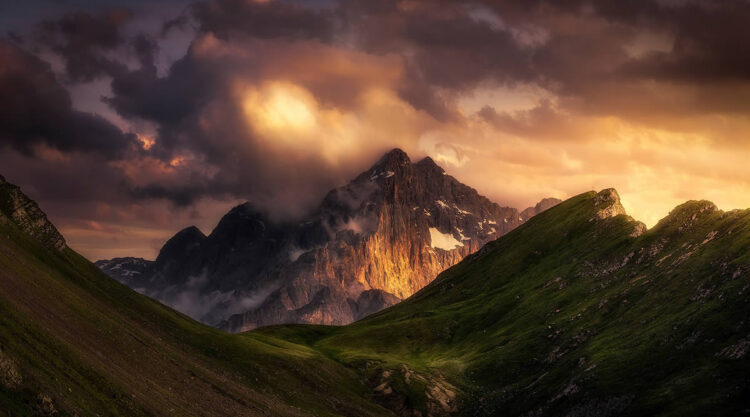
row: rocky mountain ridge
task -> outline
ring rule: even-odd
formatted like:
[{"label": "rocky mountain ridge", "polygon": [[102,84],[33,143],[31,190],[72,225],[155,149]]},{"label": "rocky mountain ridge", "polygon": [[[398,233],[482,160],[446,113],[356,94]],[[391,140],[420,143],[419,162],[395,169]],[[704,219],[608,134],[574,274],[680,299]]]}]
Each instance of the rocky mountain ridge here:
[{"label": "rocky mountain ridge", "polygon": [[[241,331],[265,325],[286,323],[346,324],[387,307],[423,288],[440,272],[521,224],[530,217],[560,201],[548,198],[521,214],[515,209],[500,206],[450,176],[429,157],[413,163],[403,151],[395,148],[346,185],[330,191],[312,215],[298,223],[275,224],[248,202],[233,208],[207,237],[193,226],[182,230],[166,243],[151,268],[132,287],[209,323],[216,324],[220,319],[223,329]],[[194,298],[191,306],[185,301]]]}]

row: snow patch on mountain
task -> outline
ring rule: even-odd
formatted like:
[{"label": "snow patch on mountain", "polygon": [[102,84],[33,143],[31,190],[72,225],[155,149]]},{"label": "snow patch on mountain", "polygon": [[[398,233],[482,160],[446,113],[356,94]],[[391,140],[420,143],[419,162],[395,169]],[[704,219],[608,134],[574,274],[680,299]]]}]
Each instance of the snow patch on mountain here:
[{"label": "snow patch on mountain", "polygon": [[463,231],[464,230],[460,228],[456,228],[457,231],[459,235],[460,239],[460,241],[471,240],[471,238],[469,237],[464,236]]},{"label": "snow patch on mountain", "polygon": [[436,248],[442,249],[447,251],[455,249],[456,247],[460,247],[464,246],[463,243],[457,240],[450,234],[442,233],[438,229],[430,227],[429,230],[431,242],[431,247]]},{"label": "snow patch on mountain", "polygon": [[389,178],[395,175],[395,172],[388,170],[389,171],[379,172],[373,172],[370,177],[370,181],[375,181],[379,178]]}]

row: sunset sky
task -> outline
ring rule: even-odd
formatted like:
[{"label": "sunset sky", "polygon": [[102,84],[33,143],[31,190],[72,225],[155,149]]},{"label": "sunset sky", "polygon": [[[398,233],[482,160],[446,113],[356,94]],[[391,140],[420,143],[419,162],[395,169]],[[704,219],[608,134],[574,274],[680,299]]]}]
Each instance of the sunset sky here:
[{"label": "sunset sky", "polygon": [[0,3],[0,173],[40,203],[74,248],[93,260],[118,256],[155,257],[159,247],[178,230],[194,223],[207,234],[230,207],[248,199],[280,220],[297,219],[318,203],[328,189],[345,183],[393,147],[401,147],[415,160],[429,155],[449,173],[500,204],[522,209],[545,197],[566,198],[589,190],[616,187],[630,215],[652,226],[674,206],[690,199],[709,199],[725,210],[750,206],[750,1],[669,0],[599,1],[567,0],[488,1],[282,0],[145,1],[33,0]]}]

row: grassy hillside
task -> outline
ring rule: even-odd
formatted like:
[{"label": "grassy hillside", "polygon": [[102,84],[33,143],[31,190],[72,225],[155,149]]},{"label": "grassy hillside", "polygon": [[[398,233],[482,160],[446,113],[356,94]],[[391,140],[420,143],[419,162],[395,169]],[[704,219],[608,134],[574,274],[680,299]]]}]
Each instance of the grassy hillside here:
[{"label": "grassy hillside", "polygon": [[432,415],[604,416],[609,415],[740,415],[749,413],[750,337],[750,211],[720,212],[709,202],[688,202],[648,232],[624,214],[614,191],[579,195],[543,213],[440,275],[431,285],[404,302],[350,326],[274,326],[235,336],[210,328],[137,294],[109,278],[68,248],[61,253],[49,250],[11,224],[0,224],[0,415],[54,415],[108,416],[317,415],[323,416]]},{"label": "grassy hillside", "polygon": [[[383,402],[410,404],[429,409],[430,386],[452,386],[461,415],[740,415],[750,413],[750,268],[750,210],[723,213],[708,202],[689,202],[677,208],[653,229],[643,234],[642,226],[625,215],[601,218],[621,211],[617,197],[606,192],[581,194],[544,213],[439,276],[429,287],[397,306],[347,327],[318,329],[291,327],[266,328],[260,332],[306,344],[394,388],[392,394],[380,396]],[[414,382],[413,371],[424,375],[427,383]]]},{"label": "grassy hillside", "polygon": [[17,416],[36,415],[125,416],[241,416],[272,415],[276,416],[329,415],[369,416],[390,415],[385,409],[364,399],[366,388],[352,371],[309,348],[258,334],[239,337],[202,325],[115,282],[69,248],[61,254],[48,250],[13,226],[0,224],[0,415]]}]

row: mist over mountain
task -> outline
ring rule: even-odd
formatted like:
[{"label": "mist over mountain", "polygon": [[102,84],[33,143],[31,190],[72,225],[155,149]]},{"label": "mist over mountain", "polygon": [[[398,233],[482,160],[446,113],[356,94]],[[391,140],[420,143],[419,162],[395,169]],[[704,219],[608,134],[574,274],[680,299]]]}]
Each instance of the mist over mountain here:
[{"label": "mist over mountain", "polygon": [[429,157],[413,164],[404,151],[395,148],[346,185],[330,191],[312,215],[297,223],[277,223],[247,202],[230,210],[208,236],[193,226],[180,231],[165,244],[154,262],[129,276],[105,266],[121,262],[99,262],[105,272],[135,289],[205,322],[233,331],[240,331],[271,324],[288,323],[347,324],[394,304],[424,287],[440,272],[477,250],[487,242],[505,234],[533,216],[560,202],[555,199],[547,199],[521,213],[512,208],[500,206],[450,176]]}]

